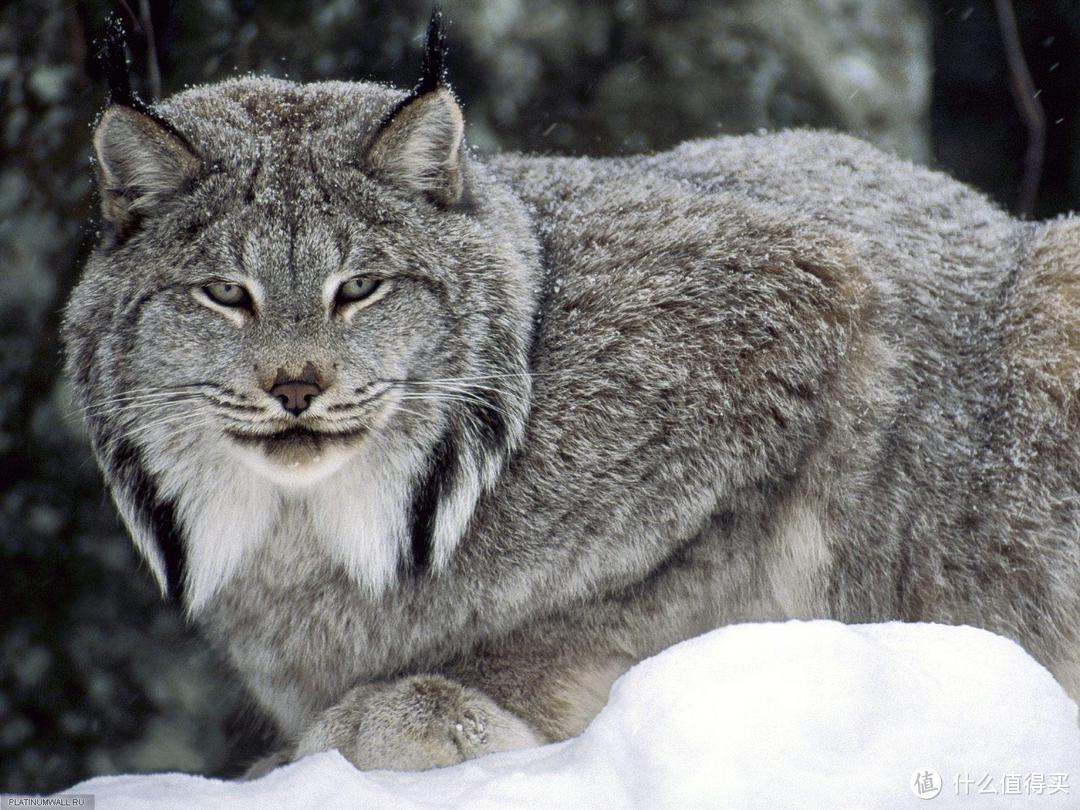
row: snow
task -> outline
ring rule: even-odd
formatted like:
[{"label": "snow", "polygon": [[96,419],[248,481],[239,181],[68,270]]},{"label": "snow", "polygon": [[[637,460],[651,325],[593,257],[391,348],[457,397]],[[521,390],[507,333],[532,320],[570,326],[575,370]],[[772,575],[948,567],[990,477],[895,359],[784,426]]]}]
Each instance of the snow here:
[{"label": "snow", "polygon": [[[97,810],[222,807],[240,810],[270,807],[387,810],[451,808],[807,808],[1065,808],[1080,805],[1080,732],[1076,706],[1046,671],[1013,642],[975,628],[897,623],[853,626],[819,621],[730,626],[678,645],[634,667],[615,684],[609,704],[579,738],[533,750],[494,755],[449,768],[421,773],[357,772],[336,751],[311,756],[251,782],[228,782],[178,774],[95,778],[65,792],[95,794]],[[938,774],[936,798],[919,798],[914,778],[932,769]]]}]

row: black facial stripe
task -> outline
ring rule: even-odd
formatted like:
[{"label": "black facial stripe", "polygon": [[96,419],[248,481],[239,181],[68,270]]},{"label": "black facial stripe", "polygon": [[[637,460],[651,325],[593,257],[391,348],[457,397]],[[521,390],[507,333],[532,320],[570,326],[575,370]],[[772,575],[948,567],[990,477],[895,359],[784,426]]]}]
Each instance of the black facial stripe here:
[{"label": "black facial stripe", "polygon": [[543,280],[536,303],[528,337],[527,356],[527,364],[530,372],[534,372],[539,369],[542,350],[540,335],[544,332],[545,318],[545,313],[549,311],[550,302],[553,294],[554,279],[558,276],[553,268],[552,259],[547,247],[543,246],[540,260],[542,269],[541,276]]},{"label": "black facial stripe", "polygon": [[255,192],[256,186],[263,164],[264,157],[261,151],[256,158],[255,163],[249,178],[248,184],[243,197],[243,202],[248,205],[253,203],[256,195]]},{"label": "black facial stripe", "polygon": [[117,331],[124,336],[120,346],[120,354],[127,355],[132,352],[139,337],[138,326],[145,307],[159,295],[174,290],[186,290],[188,285],[181,283],[168,283],[142,292],[120,315],[123,319],[122,326],[117,327]]},{"label": "black facial stripe", "polygon": [[297,278],[296,253],[296,246],[299,230],[299,226],[294,222],[290,222],[288,227],[289,229],[288,244],[287,267],[291,281],[295,284]]},{"label": "black facial stripe", "polygon": [[429,459],[427,467],[421,474],[419,484],[415,489],[411,509],[411,558],[413,574],[422,574],[430,564],[436,518],[441,500],[453,489],[458,470],[457,447],[451,433],[447,431],[436,446]]},{"label": "black facial stripe", "polygon": [[502,411],[502,404],[494,391],[476,390],[470,392],[470,396],[484,401],[470,403],[469,410],[484,447],[488,452],[499,453],[505,449],[508,432],[508,427]]},{"label": "black facial stripe", "polygon": [[125,497],[130,500],[137,513],[138,519],[152,534],[164,563],[167,594],[174,599],[182,601],[186,568],[186,555],[176,516],[175,503],[161,498],[146,472],[140,452],[134,445],[125,440],[118,440],[114,446],[109,459],[111,469]]},{"label": "black facial stripe", "polygon": [[123,336],[120,345],[120,353],[125,356],[132,354],[139,336],[138,331],[138,324],[141,317],[142,311],[146,304],[156,296],[160,290],[152,289],[141,293],[122,313],[122,326],[118,331]]}]

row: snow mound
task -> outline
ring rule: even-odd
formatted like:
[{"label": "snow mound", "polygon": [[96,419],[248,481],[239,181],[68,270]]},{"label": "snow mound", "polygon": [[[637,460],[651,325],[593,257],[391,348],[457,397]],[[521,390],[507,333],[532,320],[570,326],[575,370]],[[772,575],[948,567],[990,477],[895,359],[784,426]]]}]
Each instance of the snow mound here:
[{"label": "snow mound", "polygon": [[898,623],[854,626],[822,621],[730,626],[680,644],[636,666],[615,684],[608,705],[579,738],[529,751],[493,755],[445,769],[420,773],[358,772],[335,752],[314,755],[245,784],[177,774],[95,778],[65,792],[95,794],[97,810],[224,807],[242,810],[268,807],[385,810],[460,808],[805,808],[993,808],[1073,807],[1080,803],[1080,732],[1076,707],[1049,674],[1012,641],[973,628]]}]

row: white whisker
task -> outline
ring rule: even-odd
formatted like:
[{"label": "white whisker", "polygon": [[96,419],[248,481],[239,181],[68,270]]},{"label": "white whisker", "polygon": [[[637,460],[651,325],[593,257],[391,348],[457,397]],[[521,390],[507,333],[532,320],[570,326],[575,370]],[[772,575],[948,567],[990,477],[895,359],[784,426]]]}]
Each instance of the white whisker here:
[{"label": "white whisker", "polygon": [[410,380],[401,384],[408,385],[426,386],[457,391],[466,391],[470,390],[481,391],[486,391],[496,393],[509,397],[514,396],[523,396],[523,392],[515,392],[496,386],[483,385],[474,383],[449,383],[440,381],[424,380]]},{"label": "white whisker", "polygon": [[[118,416],[136,412],[165,407],[175,404],[188,404],[206,399],[201,395],[189,395],[172,396],[165,398],[144,399],[134,400],[128,402],[103,404],[94,408],[88,408],[80,414],[85,418],[95,417],[104,414],[112,413]],[[72,412],[71,417],[78,416],[78,412]]]},{"label": "white whisker", "polygon": [[438,402],[443,401],[451,401],[474,405],[496,412],[512,421],[515,417],[504,409],[479,397],[470,397],[460,394],[441,392],[436,391],[429,393],[408,393],[401,395],[400,399]]},{"label": "white whisker", "polygon": [[170,416],[140,426],[125,434],[126,438],[133,440],[140,440],[157,430],[169,427],[173,435],[189,432],[194,429],[202,429],[217,422],[217,418],[211,415],[203,415],[203,418],[193,420],[190,414],[185,413]]}]

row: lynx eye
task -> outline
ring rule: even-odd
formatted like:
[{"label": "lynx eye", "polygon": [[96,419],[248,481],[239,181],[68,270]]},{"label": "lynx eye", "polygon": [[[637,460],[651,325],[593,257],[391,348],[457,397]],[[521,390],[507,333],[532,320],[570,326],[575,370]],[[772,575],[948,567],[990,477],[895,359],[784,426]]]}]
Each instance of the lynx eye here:
[{"label": "lynx eye", "polygon": [[252,299],[247,290],[242,285],[226,282],[215,282],[202,287],[202,291],[211,301],[222,306],[234,308],[252,309]]},{"label": "lynx eye", "polygon": [[336,297],[336,304],[340,306],[364,300],[372,296],[382,285],[381,279],[366,275],[361,275],[350,278],[339,287]]}]

